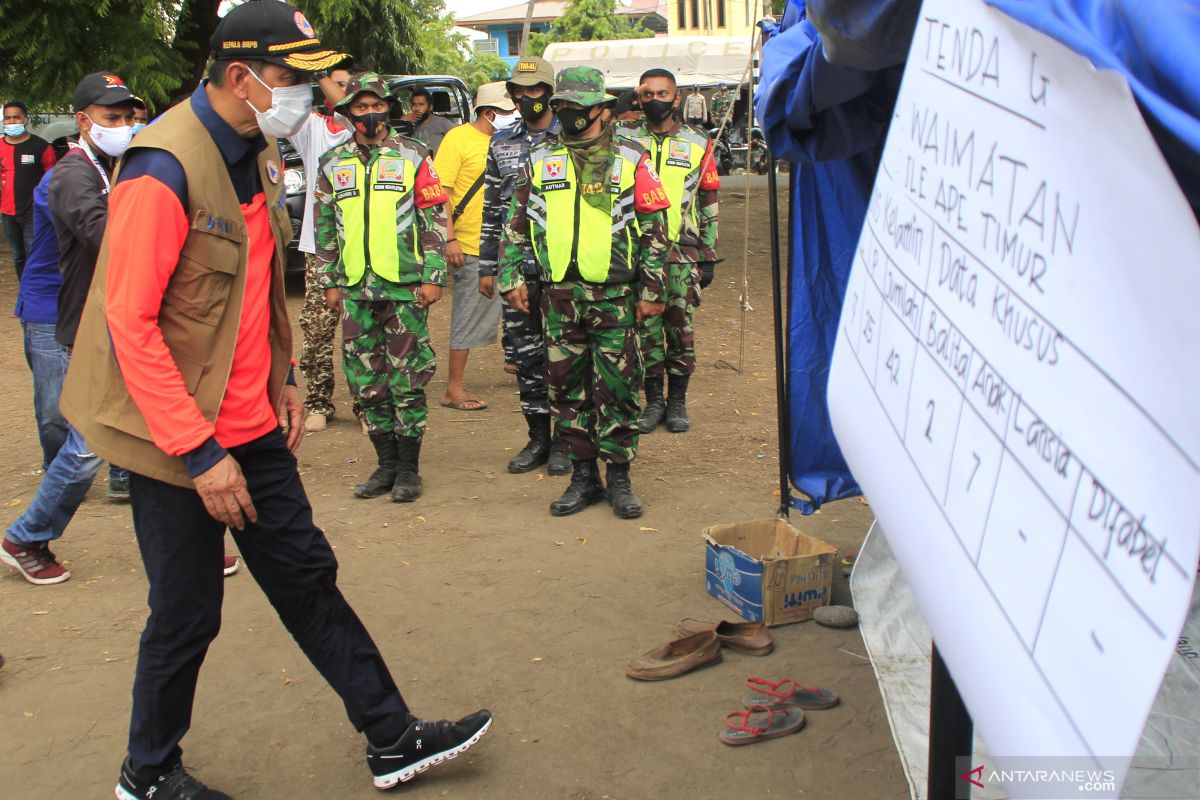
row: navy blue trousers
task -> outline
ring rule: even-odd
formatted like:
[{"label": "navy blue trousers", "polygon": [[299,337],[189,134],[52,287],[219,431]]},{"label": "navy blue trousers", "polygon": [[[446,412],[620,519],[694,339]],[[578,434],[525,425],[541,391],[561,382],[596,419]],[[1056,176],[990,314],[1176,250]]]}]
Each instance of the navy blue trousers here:
[{"label": "navy blue trousers", "polygon": [[[322,531],[316,527],[294,458],[279,430],[230,451],[246,478],[259,521],[232,533],[247,567],[306,656],[343,700],[351,724],[377,745],[389,745],[401,736],[412,718],[372,638],[336,586],[337,561]],[[129,750],[132,769],[149,777],[180,760],[180,743],[190,726],[195,690],[201,664],[220,627],[224,579],[222,573],[225,526],[210,517],[196,491],[174,486],[132,472],[129,480],[135,532],[149,582],[150,615],[141,638],[134,684]]]}]

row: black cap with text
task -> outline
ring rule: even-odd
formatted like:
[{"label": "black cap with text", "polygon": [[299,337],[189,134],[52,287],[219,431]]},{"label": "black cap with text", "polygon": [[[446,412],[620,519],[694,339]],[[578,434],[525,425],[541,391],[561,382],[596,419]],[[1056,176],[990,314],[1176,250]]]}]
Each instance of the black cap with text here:
[{"label": "black cap with text", "polygon": [[347,58],[346,54],[323,48],[312,26],[302,12],[287,4],[276,0],[250,0],[231,10],[219,23],[210,41],[213,59],[218,61],[237,60],[258,60],[305,72],[329,69]]}]

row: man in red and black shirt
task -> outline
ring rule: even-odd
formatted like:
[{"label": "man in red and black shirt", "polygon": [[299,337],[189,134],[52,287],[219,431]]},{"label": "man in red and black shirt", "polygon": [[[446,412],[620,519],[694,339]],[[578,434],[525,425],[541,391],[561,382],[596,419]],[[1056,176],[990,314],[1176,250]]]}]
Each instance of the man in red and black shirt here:
[{"label": "man in red and black shirt", "polygon": [[27,127],[29,120],[27,109],[23,103],[13,100],[3,104],[4,135],[0,140],[0,215],[19,281],[27,255],[32,249],[33,231],[33,191],[45,173],[54,166],[56,159],[52,146],[43,139],[28,132]]}]

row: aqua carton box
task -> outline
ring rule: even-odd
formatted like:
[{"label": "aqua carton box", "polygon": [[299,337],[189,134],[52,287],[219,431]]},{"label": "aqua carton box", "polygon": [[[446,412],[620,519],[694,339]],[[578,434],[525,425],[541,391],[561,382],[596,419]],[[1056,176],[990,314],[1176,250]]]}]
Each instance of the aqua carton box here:
[{"label": "aqua carton box", "polygon": [[711,595],[748,621],[765,621],[769,627],[811,619],[814,608],[829,604],[837,551],[834,546],[794,528],[784,519],[773,518],[712,526],[704,531],[706,543],[706,588]]}]

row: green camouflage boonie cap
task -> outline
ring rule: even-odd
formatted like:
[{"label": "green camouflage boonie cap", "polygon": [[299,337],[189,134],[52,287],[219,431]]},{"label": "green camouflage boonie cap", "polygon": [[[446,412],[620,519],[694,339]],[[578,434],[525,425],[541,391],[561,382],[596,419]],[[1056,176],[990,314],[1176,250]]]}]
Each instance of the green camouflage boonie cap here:
[{"label": "green camouflage boonie cap", "polygon": [[553,89],[555,82],[553,66],[543,58],[537,57],[526,57],[519,59],[506,83],[510,85],[530,87],[545,83]]},{"label": "green camouflage boonie cap", "polygon": [[390,100],[391,96],[388,89],[380,75],[375,72],[365,72],[353,78],[347,83],[345,96],[335,104],[334,108],[345,108],[360,94],[366,92],[374,94],[385,100]]},{"label": "green camouflage boonie cap", "polygon": [[609,102],[614,102],[618,99],[606,93],[603,74],[596,68],[584,66],[566,68],[559,72],[556,81],[556,90],[550,100],[552,104],[559,102],[573,102],[585,107],[589,107]]}]

